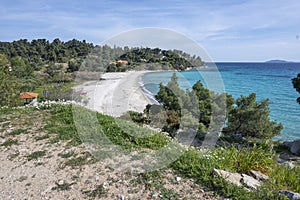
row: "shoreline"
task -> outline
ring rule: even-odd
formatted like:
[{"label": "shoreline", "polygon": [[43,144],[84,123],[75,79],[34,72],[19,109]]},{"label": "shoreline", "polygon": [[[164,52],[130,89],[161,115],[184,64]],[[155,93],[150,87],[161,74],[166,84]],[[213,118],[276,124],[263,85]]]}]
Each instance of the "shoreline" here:
[{"label": "shoreline", "polygon": [[154,104],[153,99],[149,98],[144,89],[142,81],[142,75],[151,71],[130,71],[128,72],[120,72],[106,73],[101,77],[105,80],[89,81],[84,83],[80,85],[75,87],[75,91],[82,91],[87,92],[86,96],[87,96],[89,100],[85,107],[94,110],[103,114],[109,115],[114,117],[118,117],[128,111],[143,112],[147,104]]}]

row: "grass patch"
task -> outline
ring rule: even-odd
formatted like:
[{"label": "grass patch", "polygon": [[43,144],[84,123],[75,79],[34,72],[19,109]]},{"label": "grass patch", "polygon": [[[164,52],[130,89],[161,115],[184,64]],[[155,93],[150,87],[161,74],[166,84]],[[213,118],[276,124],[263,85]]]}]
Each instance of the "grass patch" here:
[{"label": "grass patch", "polygon": [[75,183],[68,183],[64,181],[62,184],[54,183],[57,185],[51,189],[54,190],[63,191],[67,191],[71,189],[71,187],[69,187]]},{"label": "grass patch", "polygon": [[162,188],[160,192],[162,196],[161,197],[160,199],[163,200],[178,199],[180,199],[180,197],[178,193],[172,189]]},{"label": "grass patch", "polygon": [[249,174],[250,170],[256,170],[268,175],[274,167],[276,163],[275,160],[274,155],[266,151],[260,146],[255,145],[250,148],[243,148],[240,150],[238,150],[234,147],[230,147],[225,149],[223,148],[219,148],[213,151],[208,155],[208,159],[212,160],[215,164],[215,168],[229,170],[235,172],[244,173]]},{"label": "grass patch", "polygon": [[31,155],[26,156],[28,161],[34,160],[38,160],[37,159],[46,155],[46,151],[36,151],[30,154]]},{"label": "grass patch", "polygon": [[73,158],[65,162],[65,166],[76,167],[76,166],[80,166],[88,164],[93,164],[95,161],[91,155],[91,154],[87,152],[88,153],[86,153],[82,156],[75,158]]},{"label": "grass patch", "polygon": [[35,140],[38,141],[50,138],[50,134],[46,134],[42,136],[37,136],[36,135]]},{"label": "grass patch", "polygon": [[272,181],[273,185],[277,186],[276,188],[277,190],[282,189],[290,190],[295,192],[300,193],[300,168],[298,167],[296,167],[292,168],[284,165],[280,165],[275,168],[272,171],[270,175],[271,176],[273,180]]},{"label": "grass patch", "polygon": [[[70,105],[53,105],[50,110],[51,115],[43,129],[44,130],[45,130],[50,134],[56,134],[56,137],[50,140],[50,143],[56,143],[60,141],[71,141],[67,144],[70,146],[76,146],[82,144],[81,140],[78,134],[77,134],[73,118],[72,111],[72,106]],[[49,136],[44,136],[47,137]]]},{"label": "grass patch", "polygon": [[101,129],[105,135],[111,142],[115,144],[123,147],[127,149],[130,148],[142,148],[155,149],[153,150],[159,149],[165,146],[169,141],[168,137],[161,133],[156,133],[149,129],[141,127],[132,122],[128,122],[124,120],[120,119],[116,119],[112,117],[103,115],[98,113],[97,115],[98,121],[101,127]]},{"label": "grass patch", "polygon": [[[187,150],[179,159],[171,164],[171,167],[181,175],[193,179],[198,183],[209,188],[218,194],[233,199],[282,199],[279,195],[279,190],[288,190],[296,192],[300,192],[300,168],[296,167],[292,169],[289,167],[277,164],[273,154],[272,154],[262,146],[258,146],[254,145],[251,149],[244,148],[238,151],[235,147],[225,148],[218,148],[202,154],[199,150],[191,149]],[[229,171],[249,174],[249,170],[257,170],[269,175],[270,179],[263,182],[263,185],[254,191],[247,191],[242,188],[229,183],[212,173],[214,168]]]},{"label": "grass patch", "polygon": [[70,151],[68,152],[63,154],[63,153],[58,154],[58,156],[60,156],[62,158],[68,158],[74,155],[74,151]]},{"label": "grass patch", "polygon": [[9,139],[6,140],[6,141],[1,144],[1,146],[9,147],[10,146],[14,145],[18,145],[18,140],[9,138]]},{"label": "grass patch", "polygon": [[[134,148],[140,148],[159,149],[166,145],[169,141],[168,137],[161,133],[155,133],[149,129],[141,127],[135,124],[123,120],[100,114],[78,106],[73,111],[71,105],[57,105],[50,108],[51,115],[46,126],[43,128],[51,134],[56,134],[56,137],[49,142],[56,143],[61,140],[65,141],[69,140],[68,146],[76,146],[82,144],[82,142],[86,142],[92,144],[100,145],[107,142],[107,138],[112,143],[127,149]],[[76,113],[74,117],[73,112]],[[75,125],[75,120],[77,124]],[[80,134],[79,136],[77,130]]]},{"label": "grass patch", "polygon": [[14,136],[22,134],[24,134],[28,133],[28,130],[26,129],[17,129],[15,130],[11,131],[13,132],[8,133],[8,135]]},{"label": "grass patch", "polygon": [[16,179],[20,182],[22,182],[28,179],[28,177],[26,176],[22,176],[18,179]]},{"label": "grass patch", "polygon": [[99,198],[103,198],[107,197],[107,193],[108,191],[104,186],[103,184],[97,186],[96,187],[94,190],[89,190],[81,192],[89,197],[93,198],[93,199],[97,197]]},{"label": "grass patch", "polygon": [[12,160],[19,156],[20,154],[18,151],[17,153],[11,154],[7,157],[9,158],[7,159]]},{"label": "grass patch", "polygon": [[8,122],[4,122],[2,125],[2,127],[6,127],[10,125],[11,123],[9,120]]},{"label": "grass patch", "polygon": [[162,172],[159,170],[154,171],[145,173],[143,173],[139,174],[137,178],[130,181],[130,183],[134,186],[136,186],[142,184],[144,185],[146,190],[150,190],[154,189],[158,190],[161,189],[165,185],[165,181],[162,181],[164,177]]}]

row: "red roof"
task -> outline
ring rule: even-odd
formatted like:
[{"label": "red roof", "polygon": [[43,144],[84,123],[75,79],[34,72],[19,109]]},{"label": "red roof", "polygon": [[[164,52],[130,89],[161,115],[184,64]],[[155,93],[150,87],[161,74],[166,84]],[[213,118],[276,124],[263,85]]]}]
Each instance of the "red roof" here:
[{"label": "red roof", "polygon": [[38,95],[38,93],[26,92],[24,92],[20,94],[20,98],[25,99],[29,99],[36,98]]}]

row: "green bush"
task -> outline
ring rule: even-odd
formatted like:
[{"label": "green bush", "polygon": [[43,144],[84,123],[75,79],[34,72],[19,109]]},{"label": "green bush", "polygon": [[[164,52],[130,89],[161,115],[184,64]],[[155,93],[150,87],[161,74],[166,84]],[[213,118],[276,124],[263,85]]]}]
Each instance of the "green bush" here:
[{"label": "green bush", "polygon": [[274,155],[266,151],[260,146],[254,145],[253,147],[243,148],[239,150],[234,147],[229,147],[225,149],[223,148],[219,148],[214,150],[208,155],[212,160],[216,161],[216,168],[228,170],[241,173],[248,173],[252,170],[256,170],[266,174],[269,174],[274,167],[275,163]]},{"label": "green bush", "polygon": [[34,159],[36,160],[37,159],[46,155],[46,151],[36,151],[32,153],[27,156],[27,160],[30,161]]}]

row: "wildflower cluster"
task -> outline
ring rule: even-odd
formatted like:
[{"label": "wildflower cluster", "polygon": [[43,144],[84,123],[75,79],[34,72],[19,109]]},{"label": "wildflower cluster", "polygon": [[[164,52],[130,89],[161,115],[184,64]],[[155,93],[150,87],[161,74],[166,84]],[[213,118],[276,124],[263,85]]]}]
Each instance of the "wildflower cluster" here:
[{"label": "wildflower cluster", "polygon": [[62,100],[54,101],[47,100],[47,101],[42,102],[38,103],[38,105],[34,108],[40,110],[40,109],[44,110],[42,109],[49,109],[54,105],[65,105],[74,104],[78,104],[77,102],[73,101],[69,101],[69,100],[67,101],[63,99]]}]

